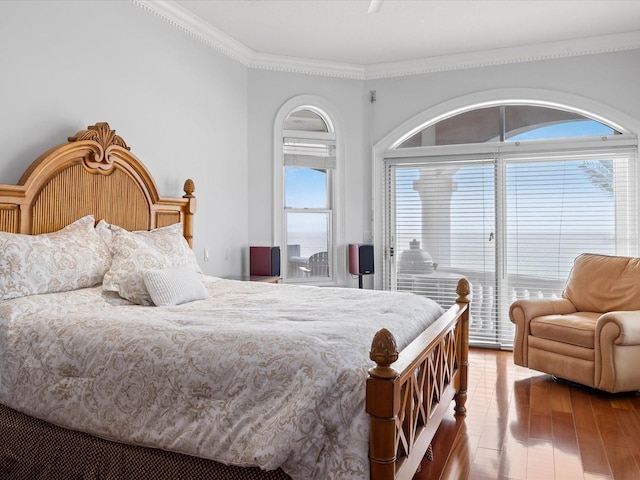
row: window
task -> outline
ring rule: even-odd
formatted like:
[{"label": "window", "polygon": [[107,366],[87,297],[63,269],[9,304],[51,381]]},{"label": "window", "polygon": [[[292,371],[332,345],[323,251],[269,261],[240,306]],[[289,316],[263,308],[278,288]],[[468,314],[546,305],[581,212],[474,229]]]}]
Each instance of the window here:
[{"label": "window", "polygon": [[585,137],[595,135],[618,135],[622,133],[613,128],[574,112],[534,105],[506,105],[481,108],[461,113],[442,120],[419,131],[401,143],[398,148],[405,148],[444,145],[455,145],[481,143],[497,141],[514,141],[536,139],[569,138]]},{"label": "window", "polygon": [[575,256],[584,252],[624,255],[638,255],[637,141],[635,137],[603,123],[574,112],[534,105],[501,105],[462,113],[424,128],[399,144],[398,148],[385,154],[384,181],[387,201],[384,244],[387,255],[383,271],[385,288],[404,290],[432,297],[444,305],[450,305],[455,299],[455,285],[458,278],[465,275],[472,287],[471,340],[476,345],[512,347],[514,329],[508,318],[508,307],[516,298],[548,298],[560,295]]},{"label": "window", "polygon": [[294,283],[335,284],[340,281],[340,274],[335,267],[340,257],[337,246],[341,233],[339,226],[340,211],[336,207],[340,198],[337,145],[334,125],[329,116],[324,110],[314,105],[302,104],[281,111],[281,128],[276,131],[279,146],[276,150],[275,174],[281,182],[276,181],[276,231],[279,235],[275,242],[281,245],[283,267],[281,271],[285,282]]}]

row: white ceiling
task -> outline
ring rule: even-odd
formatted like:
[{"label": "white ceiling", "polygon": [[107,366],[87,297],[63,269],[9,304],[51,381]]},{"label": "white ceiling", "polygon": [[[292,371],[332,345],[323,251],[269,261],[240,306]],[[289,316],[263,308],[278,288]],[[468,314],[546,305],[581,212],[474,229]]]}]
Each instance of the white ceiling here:
[{"label": "white ceiling", "polygon": [[[311,62],[319,65],[330,64],[363,71],[401,63],[407,64],[418,60],[478,56],[489,53],[494,56],[503,52],[520,50],[520,55],[532,55],[534,48],[551,47],[566,56],[573,48],[580,53],[590,53],[589,41],[598,38],[601,51],[640,47],[640,0],[492,0],[209,0],[182,0],[154,2],[138,0],[148,10],[157,10],[161,4],[192,25],[191,30],[206,31],[236,52],[262,62]],[[379,7],[378,13],[368,13],[370,7]]]}]

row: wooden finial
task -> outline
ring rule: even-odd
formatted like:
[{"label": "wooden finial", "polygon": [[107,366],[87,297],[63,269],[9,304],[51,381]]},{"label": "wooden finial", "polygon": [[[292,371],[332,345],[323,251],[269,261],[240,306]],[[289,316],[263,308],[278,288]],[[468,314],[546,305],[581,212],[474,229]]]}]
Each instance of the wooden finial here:
[{"label": "wooden finial", "polygon": [[184,189],[185,194],[182,198],[189,198],[194,197],[193,192],[194,194],[195,188],[194,181],[191,179],[187,179],[184,184],[183,191]]},{"label": "wooden finial", "polygon": [[458,282],[456,292],[458,296],[457,303],[470,303],[468,296],[471,292],[469,283],[466,278],[461,278]]},{"label": "wooden finial", "polygon": [[374,377],[383,378],[393,378],[399,375],[397,371],[389,366],[397,360],[399,355],[395,338],[391,332],[385,328],[377,332],[373,339],[370,354],[370,359],[376,362],[376,367],[369,369],[369,374]]}]

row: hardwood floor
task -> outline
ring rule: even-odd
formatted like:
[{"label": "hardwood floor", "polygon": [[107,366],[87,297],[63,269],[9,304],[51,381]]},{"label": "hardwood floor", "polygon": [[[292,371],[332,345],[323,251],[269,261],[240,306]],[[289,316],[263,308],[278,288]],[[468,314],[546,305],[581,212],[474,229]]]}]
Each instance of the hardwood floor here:
[{"label": "hardwood floor", "polygon": [[514,365],[511,352],[477,349],[471,349],[467,414],[465,418],[456,420],[453,414],[443,422],[433,442],[434,462],[424,461],[414,480],[440,479],[445,480],[479,479],[522,480],[529,479],[551,480],[640,479],[640,393],[608,394],[554,379],[548,375]]}]

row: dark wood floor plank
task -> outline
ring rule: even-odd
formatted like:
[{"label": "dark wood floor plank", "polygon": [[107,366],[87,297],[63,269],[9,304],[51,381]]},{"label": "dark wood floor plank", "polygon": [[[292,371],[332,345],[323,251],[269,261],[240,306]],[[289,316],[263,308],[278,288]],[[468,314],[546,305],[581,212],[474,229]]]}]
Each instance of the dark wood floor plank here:
[{"label": "dark wood floor plank", "polygon": [[640,470],[640,416],[638,412],[634,410],[623,410],[614,408],[615,414],[626,440],[625,442],[629,449],[631,457],[635,463],[636,469]]},{"label": "dark wood floor plank", "polygon": [[549,386],[552,412],[560,412],[571,413],[571,408],[570,391],[569,384],[556,381],[552,381]]},{"label": "dark wood floor plank", "polygon": [[471,470],[470,477],[474,479],[478,478],[481,479],[497,479],[499,475],[500,457],[501,452],[497,450],[478,447],[474,457],[473,463],[471,465]]},{"label": "dark wood floor plank", "polygon": [[507,435],[500,455],[500,461],[498,473],[500,478],[525,479],[527,472],[527,461],[528,451],[527,444],[514,439],[512,435]]},{"label": "dark wood floor plank", "polygon": [[523,444],[527,443],[530,435],[529,431],[530,417],[531,378],[527,378],[516,380],[513,384],[514,394],[512,400],[510,420],[509,427],[511,437],[513,440]]},{"label": "dark wood floor plank", "polygon": [[634,396],[629,395],[625,394],[623,395],[617,395],[612,397],[610,401],[612,408],[626,410],[635,410],[634,403]]},{"label": "dark wood floor plank", "polygon": [[613,475],[616,480],[636,480],[640,478],[640,471],[632,456],[632,451],[622,427],[619,423],[612,406],[611,399],[609,395],[594,392],[591,397],[595,418]]},{"label": "dark wood floor plank", "polygon": [[[553,446],[554,454],[554,462],[555,478],[559,479],[568,478],[583,478],[583,466],[577,440],[573,416],[571,412],[563,412],[553,411],[552,416]],[[568,395],[568,387],[564,388]]]},{"label": "dark wood floor plank", "polygon": [[477,448],[478,437],[469,435],[458,435],[455,440],[452,453],[440,476],[435,472],[428,472],[427,476],[423,477],[425,480],[439,478],[442,480],[464,480],[470,478],[470,471],[471,467],[470,460],[474,455]]},{"label": "dark wood floor plank", "polygon": [[548,377],[542,376],[532,379],[530,403],[530,415],[529,438],[532,439],[552,441],[551,418],[551,412],[550,389],[551,383]]},{"label": "dark wood floor plank", "polygon": [[444,418],[437,432],[437,441],[432,442],[433,454],[433,462],[425,459],[421,462],[420,471],[414,476],[414,480],[425,480],[433,478],[438,478],[448,463],[450,455],[456,453],[458,447],[454,443],[457,438],[465,437],[464,433],[459,432],[460,428],[465,428],[464,422],[461,418],[457,418],[451,413]]},{"label": "dark wood floor plank", "polygon": [[613,477],[610,475],[605,475],[595,474],[587,472],[585,472],[584,475],[584,480],[613,480]]},{"label": "dark wood floor plank", "polygon": [[584,471],[595,475],[603,475],[610,476],[612,472],[607,457],[597,425],[593,409],[591,403],[591,397],[587,390],[577,387],[571,389],[571,401],[576,432]]},{"label": "dark wood floor plank", "polygon": [[452,415],[444,421],[434,440],[435,462],[425,461],[414,480],[529,480],[533,479],[554,480],[613,480],[640,479],[640,394],[635,393],[611,395],[567,382],[555,381],[551,376],[514,365],[511,352],[470,349],[470,379],[468,392],[467,415],[462,421]]},{"label": "dark wood floor plank", "polygon": [[527,446],[527,479],[544,479],[551,480],[555,478],[555,473],[553,455],[553,445],[549,442],[537,439],[531,439]]}]

